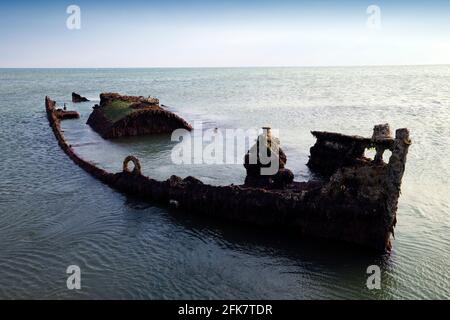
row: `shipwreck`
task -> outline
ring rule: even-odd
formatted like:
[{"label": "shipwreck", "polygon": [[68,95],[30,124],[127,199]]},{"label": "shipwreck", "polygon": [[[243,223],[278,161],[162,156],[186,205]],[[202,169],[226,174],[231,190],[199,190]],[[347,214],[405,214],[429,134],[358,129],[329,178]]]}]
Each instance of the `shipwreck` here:
[{"label": "shipwreck", "polygon": [[[81,158],[65,139],[60,124],[61,120],[78,117],[76,112],[62,110],[47,96],[45,103],[49,123],[61,148],[77,165],[102,182],[122,192],[174,207],[185,212],[214,217],[244,224],[288,230],[299,235],[354,244],[382,252],[390,251],[392,238],[397,220],[396,216],[402,178],[404,173],[408,149],[411,143],[408,129],[397,129],[393,138],[388,125],[375,126],[373,136],[369,138],[326,132],[312,132],[318,142],[311,148],[308,166],[321,178],[306,182],[296,182],[291,171],[286,168],[287,158],[275,139],[271,137],[269,128],[265,132],[266,142],[262,144],[258,142],[247,154],[244,160],[247,176],[244,185],[216,186],[205,184],[194,177],[181,178],[173,175],[167,181],[158,181],[142,174],[139,160],[131,155],[125,158],[122,172],[110,173]],[[279,170],[270,176],[262,176],[259,169],[264,166],[261,162],[249,163],[248,158],[260,148],[272,149],[277,145]],[[165,114],[156,107],[152,107],[150,115],[154,116],[158,125],[162,124],[165,132],[178,126],[189,127],[186,121]],[[127,97],[126,101],[135,104],[144,103],[143,110],[156,105],[156,101],[148,101],[141,97]],[[95,114],[110,102],[105,100],[118,97],[111,94],[103,94],[101,104],[93,109]],[[377,154],[373,160],[365,157],[365,150],[374,148]],[[388,149],[392,153],[387,164],[383,160],[383,154]],[[113,131],[99,129],[102,136],[114,136]],[[98,113],[89,121],[93,126]],[[155,111],[161,112],[165,115],[161,117]],[[147,113],[147,121],[153,120]],[[129,163],[133,163],[133,168],[129,169]],[[160,131],[152,129],[146,132]]]},{"label": "shipwreck", "polygon": [[87,98],[80,95],[74,92],[72,92],[72,102],[75,103],[88,102],[91,101],[87,99]]},{"label": "shipwreck", "polygon": [[193,128],[185,120],[160,106],[158,99],[150,97],[123,96],[117,93],[102,93],[100,96],[100,105],[95,105],[87,123],[105,139],[134,136],[159,133],[170,133],[174,130],[180,128],[190,130]]}]

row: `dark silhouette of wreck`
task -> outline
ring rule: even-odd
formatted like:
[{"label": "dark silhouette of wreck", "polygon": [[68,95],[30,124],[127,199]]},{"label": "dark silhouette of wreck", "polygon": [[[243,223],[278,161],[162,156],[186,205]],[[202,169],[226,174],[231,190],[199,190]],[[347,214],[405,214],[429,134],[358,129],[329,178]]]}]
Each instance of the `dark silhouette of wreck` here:
[{"label": "dark silhouette of wreck", "polygon": [[[247,176],[245,185],[214,186],[205,184],[193,177],[181,178],[173,175],[167,181],[159,181],[142,175],[139,160],[131,155],[124,160],[122,172],[110,173],[79,157],[65,139],[60,126],[60,120],[76,117],[76,112],[58,109],[55,102],[46,96],[45,103],[49,123],[62,150],[78,165],[97,179],[120,191],[171,206],[187,212],[221,218],[240,223],[289,230],[300,235],[356,244],[382,252],[391,251],[391,240],[396,222],[396,215],[401,183],[405,168],[406,159],[410,143],[408,129],[398,129],[395,134],[395,138],[391,138],[388,125],[375,126],[373,138],[366,138],[327,132],[311,132],[318,140],[310,150],[311,154],[308,164],[312,171],[321,175],[321,179],[308,182],[294,182],[292,173],[285,167],[287,159],[283,151],[279,153],[280,168],[273,176],[267,177],[258,176],[256,168],[261,168],[261,163],[250,165],[246,159]],[[377,154],[373,160],[364,157],[364,151],[369,148],[374,148]],[[385,150],[390,150],[392,154],[387,164],[383,162],[382,157]],[[128,168],[129,161],[134,163],[133,171]]]}]

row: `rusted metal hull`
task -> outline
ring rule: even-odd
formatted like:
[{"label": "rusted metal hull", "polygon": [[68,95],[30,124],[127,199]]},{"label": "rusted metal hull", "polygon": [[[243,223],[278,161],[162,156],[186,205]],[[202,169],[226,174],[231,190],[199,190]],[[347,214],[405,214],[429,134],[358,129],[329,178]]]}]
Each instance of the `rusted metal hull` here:
[{"label": "rusted metal hull", "polygon": [[[192,128],[190,124],[176,114],[165,109],[159,105],[159,100],[155,98],[148,98],[132,96],[125,96],[115,93],[102,93],[100,96],[100,105],[94,106],[93,111],[89,117],[87,123],[90,126],[105,139],[110,139],[124,137],[137,136],[162,133],[170,133],[179,128],[182,128],[190,131]],[[110,121],[105,115],[104,110],[107,104],[114,100],[126,101],[133,104],[133,107],[136,111],[114,122]]]},{"label": "rusted metal hull", "polygon": [[[393,153],[389,164],[360,161],[352,166],[339,168],[325,180],[303,183],[295,182],[281,190],[242,186],[214,186],[205,184],[192,177],[182,179],[176,175],[165,181],[154,180],[141,174],[139,166],[131,173],[127,168],[127,162],[134,159],[127,159],[122,172],[110,173],[99,168],[78,156],[65,139],[60,127],[60,119],[64,118],[57,111],[55,102],[46,97],[45,103],[49,123],[62,150],[78,165],[97,179],[122,192],[167,205],[171,205],[185,212],[215,217],[243,224],[281,228],[291,231],[299,235],[350,243],[373,249],[382,252],[389,251],[391,247],[390,239],[396,222],[397,205],[409,141],[407,129],[397,130],[397,138],[388,143]],[[312,161],[320,165],[320,160],[312,156]]]}]

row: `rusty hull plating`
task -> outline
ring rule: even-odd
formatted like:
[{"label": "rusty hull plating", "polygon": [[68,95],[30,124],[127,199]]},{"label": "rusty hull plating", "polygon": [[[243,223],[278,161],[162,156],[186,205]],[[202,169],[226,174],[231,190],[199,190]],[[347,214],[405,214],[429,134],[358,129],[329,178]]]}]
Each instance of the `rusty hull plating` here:
[{"label": "rusty hull plating", "polygon": [[[60,126],[60,121],[73,116],[74,112],[57,109],[56,102],[46,96],[45,103],[49,123],[62,150],[78,165],[97,179],[122,192],[167,205],[171,205],[185,212],[210,216],[245,224],[282,228],[304,236],[346,242],[383,252],[390,251],[391,247],[390,240],[395,228],[397,207],[402,177],[404,172],[408,148],[411,143],[408,129],[397,129],[395,138],[391,138],[387,135],[368,138],[325,132],[311,132],[318,140],[311,150],[311,154],[308,166],[323,177],[319,181],[295,182],[288,178],[286,183],[269,188],[263,186],[245,185],[214,186],[205,184],[193,177],[181,178],[173,175],[167,181],[159,181],[142,175],[139,160],[132,156],[125,158],[123,172],[110,173],[79,157],[65,139]],[[364,151],[368,148],[375,148],[377,152],[377,161],[364,158]],[[389,150],[393,153],[387,164],[378,158],[385,150]],[[134,169],[130,171],[128,164],[131,160],[134,164]]]},{"label": "rusty hull plating", "polygon": [[[89,117],[87,123],[90,126],[105,139],[110,139],[124,137],[136,136],[160,133],[170,133],[179,128],[183,128],[190,131],[192,128],[190,124],[174,113],[167,110],[161,106],[158,99],[150,97],[127,96],[116,93],[102,93],[100,96],[100,104],[94,106],[93,111]],[[106,116],[104,111],[112,101],[121,101],[129,104],[129,108],[134,111],[120,119],[113,121]]]}]

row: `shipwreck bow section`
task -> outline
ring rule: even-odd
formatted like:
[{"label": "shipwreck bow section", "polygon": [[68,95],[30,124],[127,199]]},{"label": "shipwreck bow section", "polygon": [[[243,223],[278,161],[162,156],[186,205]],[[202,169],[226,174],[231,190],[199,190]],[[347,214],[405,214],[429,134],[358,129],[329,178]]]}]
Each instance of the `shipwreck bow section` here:
[{"label": "shipwreck bow section", "polygon": [[[316,143],[311,149],[311,154],[308,166],[314,171],[322,175],[327,182],[322,188],[319,196],[320,200],[315,206],[318,211],[336,219],[336,225],[342,225],[342,232],[339,236],[356,243],[371,243],[373,247],[380,249],[391,250],[390,236],[394,234],[394,229],[397,221],[396,216],[402,178],[404,173],[408,149],[411,144],[408,129],[398,129],[394,138],[390,138],[390,127],[386,124],[374,127],[374,134],[372,138],[365,138],[357,136],[346,136],[338,133],[320,132],[312,132],[317,139]],[[374,160],[369,159],[364,156],[365,149],[376,149],[376,154]],[[390,150],[392,153],[387,164],[382,160],[385,150]],[[385,133],[380,135],[380,130]]]},{"label": "shipwreck bow section", "polygon": [[[410,142],[408,129],[398,129],[394,139],[389,136],[388,126],[376,126],[372,139],[326,132],[312,132],[318,142],[312,147],[309,168],[323,176],[321,180],[306,182],[294,182],[292,173],[284,167],[288,159],[284,153],[279,153],[280,168],[272,178],[259,177],[254,166],[246,164],[247,174],[246,185],[214,186],[205,184],[193,177],[181,178],[175,175],[164,181],[158,181],[142,175],[139,160],[131,156],[125,159],[122,172],[109,173],[80,158],[65,140],[60,127],[60,121],[68,117],[68,111],[57,109],[55,102],[46,96],[45,102],[48,119],[57,140],[62,149],[76,164],[101,181],[122,192],[165,204],[189,213],[206,215],[245,224],[288,230],[302,236],[308,236],[336,241],[342,241],[374,249],[381,252],[389,251],[391,247],[390,239],[395,227],[397,207],[402,177],[405,169],[406,158]],[[368,148],[374,148],[378,151],[375,160],[364,158],[364,151]],[[383,152],[388,149],[393,152],[387,164],[382,161]],[[132,170],[128,167],[131,162],[135,165]]]},{"label": "shipwreck bow section", "polygon": [[193,128],[186,121],[175,114],[161,107],[158,99],[150,97],[123,96],[117,93],[102,93],[100,96],[100,104],[94,106],[93,111],[88,119],[87,123],[105,139],[161,133],[170,133],[176,129],[182,128],[190,131]]}]

